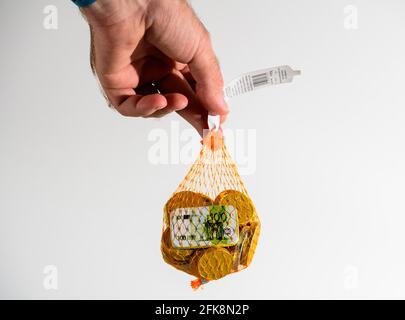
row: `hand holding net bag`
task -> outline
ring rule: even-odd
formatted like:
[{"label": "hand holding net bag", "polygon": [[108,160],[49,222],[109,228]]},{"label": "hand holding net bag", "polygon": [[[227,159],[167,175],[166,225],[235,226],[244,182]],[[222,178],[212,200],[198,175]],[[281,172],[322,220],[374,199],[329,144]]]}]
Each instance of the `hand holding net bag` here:
[{"label": "hand holding net bag", "polygon": [[232,160],[224,142],[222,131],[212,128],[204,138],[199,156],[193,164],[185,177],[164,207],[164,222],[161,243],[161,250],[164,261],[177,269],[197,277],[190,285],[195,289],[206,282],[219,279],[231,273],[239,271],[249,266],[253,258],[260,233],[260,222],[254,206]]}]

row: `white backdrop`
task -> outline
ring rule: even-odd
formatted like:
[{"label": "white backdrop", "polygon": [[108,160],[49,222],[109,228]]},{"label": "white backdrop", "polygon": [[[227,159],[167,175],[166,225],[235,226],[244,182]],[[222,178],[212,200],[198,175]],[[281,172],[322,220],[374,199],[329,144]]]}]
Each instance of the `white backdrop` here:
[{"label": "white backdrop", "polygon": [[[303,70],[292,84],[264,89],[232,100],[227,129],[255,132],[255,152],[248,154],[255,170],[243,178],[262,219],[262,234],[254,261],[249,269],[205,286],[203,290],[193,293],[189,286],[190,277],[171,268],[162,261],[159,249],[163,205],[187,171],[188,164],[152,164],[149,154],[153,142],[148,138],[159,127],[175,141],[179,139],[172,127],[189,128],[175,115],[159,120],[124,118],[107,108],[88,66],[89,35],[86,25],[73,5],[65,0],[18,1],[0,3],[1,76],[0,144],[0,298],[171,298],[175,299],[194,298],[405,298],[404,222],[405,128],[404,58],[405,2],[401,0],[369,1],[273,0],[194,0],[193,6],[210,31],[226,81],[247,71],[284,64]],[[50,4],[58,9],[58,30],[45,30],[43,8]],[[50,270],[57,273],[57,289],[45,285]],[[353,18],[357,9],[357,23]]]}]

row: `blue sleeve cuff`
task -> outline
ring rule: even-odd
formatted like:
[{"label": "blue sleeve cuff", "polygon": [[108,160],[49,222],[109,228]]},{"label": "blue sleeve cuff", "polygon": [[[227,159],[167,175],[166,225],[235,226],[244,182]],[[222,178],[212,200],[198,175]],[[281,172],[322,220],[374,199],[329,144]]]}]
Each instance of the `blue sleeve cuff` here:
[{"label": "blue sleeve cuff", "polygon": [[97,0],[72,0],[77,6],[82,7],[86,7],[86,6],[90,5],[96,1]]}]

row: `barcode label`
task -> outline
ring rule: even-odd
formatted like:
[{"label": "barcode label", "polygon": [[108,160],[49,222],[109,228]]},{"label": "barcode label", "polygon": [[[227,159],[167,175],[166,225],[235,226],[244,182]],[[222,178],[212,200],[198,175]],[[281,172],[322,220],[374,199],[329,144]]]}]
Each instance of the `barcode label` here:
[{"label": "barcode label", "polygon": [[267,73],[261,73],[252,76],[252,81],[253,85],[255,88],[260,86],[268,84],[268,78]]}]

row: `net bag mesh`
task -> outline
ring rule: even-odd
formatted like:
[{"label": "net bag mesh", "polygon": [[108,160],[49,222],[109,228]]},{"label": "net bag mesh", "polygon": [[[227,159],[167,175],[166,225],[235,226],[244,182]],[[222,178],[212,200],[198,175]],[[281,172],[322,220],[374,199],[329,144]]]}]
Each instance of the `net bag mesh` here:
[{"label": "net bag mesh", "polygon": [[179,270],[193,275],[196,279],[190,283],[194,289],[207,282],[219,279],[227,275],[241,270],[249,266],[252,261],[260,233],[260,222],[255,208],[243,183],[235,165],[226,147],[221,131],[211,130],[203,140],[200,154],[164,207],[164,219],[161,243],[161,250],[164,261]]}]

